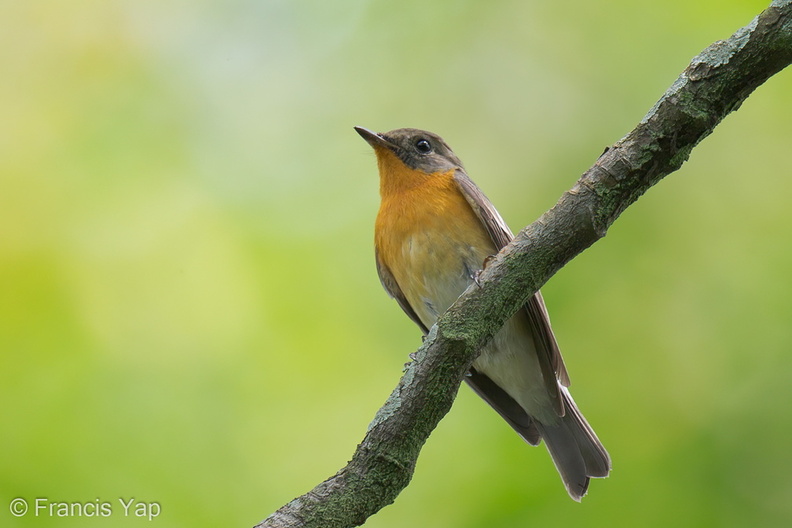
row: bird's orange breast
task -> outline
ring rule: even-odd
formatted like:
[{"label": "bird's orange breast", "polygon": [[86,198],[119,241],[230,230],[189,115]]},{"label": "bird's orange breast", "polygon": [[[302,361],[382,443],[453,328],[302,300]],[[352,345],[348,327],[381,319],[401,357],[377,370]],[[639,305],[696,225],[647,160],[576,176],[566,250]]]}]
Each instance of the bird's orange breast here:
[{"label": "bird's orange breast", "polygon": [[474,273],[481,268],[487,256],[496,252],[495,247],[481,223],[465,199],[454,180],[454,171],[430,174],[413,170],[400,164],[402,168],[383,173],[381,164],[381,204],[375,226],[375,242],[380,262],[389,269],[411,306],[426,326],[431,326],[468,286]]}]

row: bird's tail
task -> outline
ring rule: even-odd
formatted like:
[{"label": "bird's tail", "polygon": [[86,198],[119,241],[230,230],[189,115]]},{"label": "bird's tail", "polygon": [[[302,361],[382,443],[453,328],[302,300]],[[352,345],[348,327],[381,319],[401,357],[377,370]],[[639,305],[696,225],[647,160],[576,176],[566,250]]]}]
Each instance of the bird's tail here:
[{"label": "bird's tail", "polygon": [[607,477],[611,468],[611,461],[609,455],[596,435],[579,410],[565,387],[559,387],[564,401],[565,415],[553,424],[542,424],[536,421],[537,426],[546,443],[547,448],[571,498],[578,501],[585,495],[591,477]]}]

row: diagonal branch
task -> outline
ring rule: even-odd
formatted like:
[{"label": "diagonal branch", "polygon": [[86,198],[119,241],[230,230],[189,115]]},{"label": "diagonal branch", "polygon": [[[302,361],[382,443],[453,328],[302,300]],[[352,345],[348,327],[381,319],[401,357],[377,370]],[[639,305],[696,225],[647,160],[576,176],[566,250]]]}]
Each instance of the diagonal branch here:
[{"label": "diagonal branch", "polygon": [[451,407],[463,377],[478,353],[478,349],[560,268],[600,238],[623,211],[663,177],[679,168],[693,149],[730,112],[736,110],[755,88],[792,62],[792,0],[775,0],[768,9],[725,41],[718,41],[698,55],[641,121],[629,134],[608,149],[569,191],[563,194],[557,204],[524,230],[493,260],[479,278],[480,287],[472,285],[433,327],[399,383],[375,417],[351,461],[335,475],[279,509],[256,527],[348,527],[360,525],[371,515],[392,502],[410,480],[420,449],[433,429]]}]

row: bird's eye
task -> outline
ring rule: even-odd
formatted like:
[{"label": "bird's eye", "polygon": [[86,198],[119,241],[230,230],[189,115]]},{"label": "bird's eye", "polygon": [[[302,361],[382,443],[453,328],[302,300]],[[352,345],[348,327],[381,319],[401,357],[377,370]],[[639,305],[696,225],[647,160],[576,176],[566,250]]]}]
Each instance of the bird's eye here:
[{"label": "bird's eye", "polygon": [[420,139],[415,143],[415,147],[419,153],[423,154],[427,154],[432,151],[432,147],[428,140],[424,139]]}]

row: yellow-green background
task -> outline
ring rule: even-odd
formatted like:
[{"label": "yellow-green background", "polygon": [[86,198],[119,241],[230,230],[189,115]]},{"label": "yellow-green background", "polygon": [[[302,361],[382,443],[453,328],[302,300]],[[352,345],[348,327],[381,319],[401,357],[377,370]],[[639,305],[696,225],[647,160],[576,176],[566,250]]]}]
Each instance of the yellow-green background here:
[{"label": "yellow-green background", "polygon": [[[381,289],[374,267],[371,237],[379,189],[373,155],[351,126],[427,128],[444,136],[511,225],[520,229],[553,204],[604,149],[632,128],[699,50],[748,23],[769,0],[469,1],[75,1],[65,2],[4,2],[0,7],[0,526],[144,526],[149,521],[124,518],[117,498],[159,502],[163,512],[150,526],[249,526],[343,467],[421,340],[418,331]],[[425,446],[411,485],[366,526],[451,528],[549,526],[788,526],[792,524],[792,206],[792,71],[771,79],[694,151],[689,162],[626,212],[604,239],[557,274],[543,290],[573,379],[573,393],[613,457],[612,477],[593,483],[582,505],[568,499],[544,448],[529,448],[467,388]],[[108,519],[12,518],[7,505],[14,498],[116,503]]]}]

